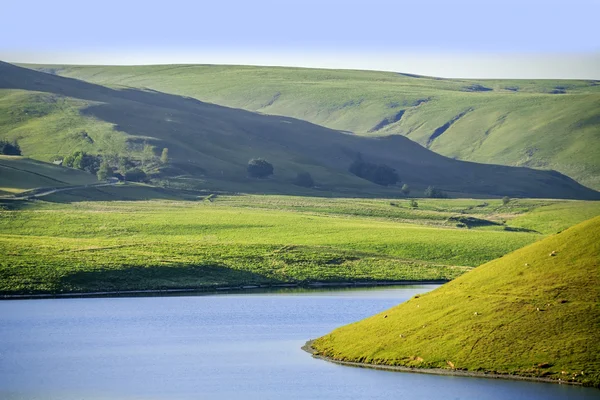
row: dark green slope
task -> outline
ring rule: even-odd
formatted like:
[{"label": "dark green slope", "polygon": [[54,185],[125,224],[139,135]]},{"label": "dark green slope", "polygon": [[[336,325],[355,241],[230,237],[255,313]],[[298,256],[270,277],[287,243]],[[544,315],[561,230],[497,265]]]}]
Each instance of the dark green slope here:
[{"label": "dark green slope", "polygon": [[[368,161],[387,164],[397,169],[403,181],[414,187],[437,186],[450,192],[487,195],[534,197],[596,199],[599,194],[556,172],[464,162],[446,158],[426,149],[402,136],[371,138],[350,135],[306,122],[284,117],[262,115],[201,102],[197,100],[148,90],[117,90],[72,79],[39,72],[0,62],[0,89],[52,94],[58,99],[78,99],[87,103],[81,112],[82,116],[97,122],[112,124],[118,132],[122,132],[131,148],[146,140],[158,148],[168,147],[173,164],[193,175],[202,176],[208,186],[214,185],[242,191],[269,191],[288,192],[294,187],[287,183],[300,171],[308,170],[323,187],[333,190],[355,194],[382,193],[382,188],[353,176],[346,171],[359,152]],[[276,171],[275,178],[266,182],[250,181],[245,176],[245,165],[250,157],[265,157],[275,164]],[[34,150],[52,140],[42,132],[20,132],[26,156],[29,147]],[[106,144],[99,143],[91,147],[98,152],[107,151]]]},{"label": "dark green slope", "polygon": [[0,156],[0,195],[14,194],[40,187],[57,187],[83,185],[97,183],[96,176],[77,170],[63,167],[17,156]]}]

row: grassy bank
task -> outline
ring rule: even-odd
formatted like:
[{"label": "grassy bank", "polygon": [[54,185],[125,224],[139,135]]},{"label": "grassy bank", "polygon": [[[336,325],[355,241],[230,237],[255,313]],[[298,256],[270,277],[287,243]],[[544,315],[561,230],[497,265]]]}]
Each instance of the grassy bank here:
[{"label": "grassy bank", "polygon": [[[327,199],[281,196],[221,196],[195,201],[180,201],[175,198],[150,201],[94,201],[69,203],[77,193],[65,192],[48,196],[21,209],[0,211],[0,292],[5,294],[214,287],[247,284],[320,281],[327,282],[353,281],[453,279],[471,268],[505,254],[600,212],[600,202],[515,200],[505,206],[498,200],[422,200],[417,209],[410,208],[407,200]],[[552,206],[562,217],[562,226],[548,225],[543,221],[553,220]],[[134,194],[134,188],[109,187],[95,190],[107,195],[125,189]]]},{"label": "grassy bank", "polygon": [[419,368],[440,368],[450,370],[544,378],[600,386],[600,307],[600,267],[597,260],[600,250],[600,217],[596,217],[489,263],[485,264],[428,294],[417,296],[402,304],[374,316],[338,329],[314,342],[312,346],[319,355],[342,361]]}]

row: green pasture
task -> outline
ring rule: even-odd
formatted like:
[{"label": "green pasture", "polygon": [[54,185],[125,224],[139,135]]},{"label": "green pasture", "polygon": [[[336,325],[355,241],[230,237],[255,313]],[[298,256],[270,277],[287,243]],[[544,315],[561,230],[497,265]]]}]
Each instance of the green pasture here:
[{"label": "green pasture", "polygon": [[[125,201],[75,201],[76,193],[64,192],[51,195],[22,207],[6,207],[0,214],[0,290],[3,294],[78,292],[84,291],[183,288],[213,288],[219,286],[288,283],[395,280],[450,280],[472,268],[540,239],[558,226],[546,228],[543,221],[552,218],[552,212],[563,215],[562,226],[575,224],[587,216],[600,213],[600,203],[533,200],[514,200],[506,206],[497,200],[423,200],[415,210],[406,200],[329,199],[279,196],[199,196],[193,201],[182,201],[168,192],[160,192],[161,198],[150,188],[117,187],[91,189],[112,196],[123,190]],[[137,190],[141,196],[156,196],[156,200],[142,201],[133,197]],[[531,215],[526,224],[517,221]],[[519,225],[534,226],[541,230],[526,228]]]}]

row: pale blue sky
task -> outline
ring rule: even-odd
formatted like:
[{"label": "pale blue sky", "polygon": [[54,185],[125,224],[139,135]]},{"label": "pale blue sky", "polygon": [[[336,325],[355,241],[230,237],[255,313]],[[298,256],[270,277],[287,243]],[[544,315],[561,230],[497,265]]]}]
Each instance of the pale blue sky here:
[{"label": "pale blue sky", "polygon": [[0,28],[0,60],[20,62],[122,64],[175,63],[214,63],[312,66],[375,69],[458,77],[589,78],[600,79],[600,30],[598,26],[600,0],[542,1],[513,0],[399,1],[385,0],[351,1],[324,0],[186,1],[89,1],[54,0],[50,1],[3,1],[1,12],[4,16]]}]

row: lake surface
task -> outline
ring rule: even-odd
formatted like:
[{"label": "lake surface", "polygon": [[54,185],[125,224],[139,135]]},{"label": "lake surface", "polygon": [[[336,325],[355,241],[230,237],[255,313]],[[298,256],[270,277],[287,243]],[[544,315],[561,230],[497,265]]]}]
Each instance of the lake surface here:
[{"label": "lake surface", "polygon": [[431,290],[432,286],[423,285],[396,288],[322,291],[155,297],[27,300],[0,302],[0,399],[10,400],[133,399],[368,399],[372,398],[407,399],[599,399],[600,390],[551,384],[391,372],[341,366],[315,359],[300,349],[307,339],[316,338],[337,327],[384,310],[419,293]]}]

